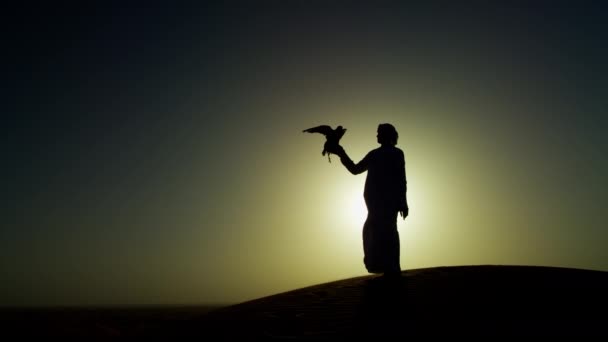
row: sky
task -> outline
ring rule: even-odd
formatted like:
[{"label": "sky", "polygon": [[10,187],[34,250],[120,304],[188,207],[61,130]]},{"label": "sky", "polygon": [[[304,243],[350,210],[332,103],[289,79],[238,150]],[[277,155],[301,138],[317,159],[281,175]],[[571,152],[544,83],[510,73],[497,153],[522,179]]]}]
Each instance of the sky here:
[{"label": "sky", "polygon": [[321,153],[324,137],[301,132],[320,123],[348,129],[340,143],[355,162],[376,147],[377,124],[392,123],[399,133],[398,146],[405,154],[410,216],[398,222],[401,245],[401,266],[404,270],[438,266],[496,264],[572,267],[608,271],[607,154],[608,11],[597,2],[543,2],[435,3],[416,4],[338,1],[323,5],[315,2],[286,1],[185,5],[147,1],[144,6],[117,4],[67,6],[52,4],[15,8],[7,13],[3,55],[0,208],[0,306],[230,304],[329,281],[367,275],[363,262],[361,231],[366,214],[363,198],[365,175],[351,176],[335,155],[330,162]]}]

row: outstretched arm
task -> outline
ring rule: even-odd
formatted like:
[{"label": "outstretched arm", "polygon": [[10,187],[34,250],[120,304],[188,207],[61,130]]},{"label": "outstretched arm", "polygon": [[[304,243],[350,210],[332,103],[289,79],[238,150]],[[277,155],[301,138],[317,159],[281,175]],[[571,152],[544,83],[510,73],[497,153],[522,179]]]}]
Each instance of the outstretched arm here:
[{"label": "outstretched arm", "polygon": [[337,154],[340,158],[342,163],[346,168],[350,172],[355,175],[365,172],[368,168],[368,160],[367,156],[360,161],[359,163],[355,164],[352,160],[346,153],[342,146],[338,145],[333,153]]}]

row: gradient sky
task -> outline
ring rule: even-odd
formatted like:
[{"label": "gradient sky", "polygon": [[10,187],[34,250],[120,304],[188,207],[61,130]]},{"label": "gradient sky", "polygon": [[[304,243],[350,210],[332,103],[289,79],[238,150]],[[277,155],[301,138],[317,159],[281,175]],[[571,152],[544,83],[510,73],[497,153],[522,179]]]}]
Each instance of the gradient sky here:
[{"label": "gradient sky", "polygon": [[318,283],[367,274],[362,261],[361,229],[366,215],[362,195],[365,175],[351,176],[335,157],[330,164],[321,154],[323,136],[301,133],[306,128],[320,124],[343,125],[348,129],[341,143],[356,162],[377,145],[375,137],[378,123],[391,122],[400,134],[398,146],[405,151],[410,217],[399,222],[402,269],[455,265],[504,264],[562,266],[608,271],[607,151],[608,107],[608,10],[581,6],[582,2],[548,2],[546,6],[528,7],[525,2],[502,5],[393,5],[374,6],[345,1],[323,6],[287,1],[281,6],[265,4],[183,7],[146,3],[146,7],[103,6],[22,8],[9,11],[8,36],[3,43],[1,211],[0,242],[0,305],[97,305],[234,303]]}]

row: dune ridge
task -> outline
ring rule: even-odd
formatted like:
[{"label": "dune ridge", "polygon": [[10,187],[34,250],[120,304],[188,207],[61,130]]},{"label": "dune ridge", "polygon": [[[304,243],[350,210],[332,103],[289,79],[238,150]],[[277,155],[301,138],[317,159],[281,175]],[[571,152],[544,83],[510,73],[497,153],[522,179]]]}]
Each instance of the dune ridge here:
[{"label": "dune ridge", "polygon": [[219,309],[209,314],[207,318],[210,333],[240,337],[245,336],[279,339],[313,340],[318,339],[363,336],[462,335],[462,336],[486,335],[494,336],[529,335],[556,336],[606,335],[607,307],[608,272],[571,268],[517,265],[473,265],[426,268],[403,271],[401,279],[387,283],[377,276],[364,276],[330,282],[294,290]]},{"label": "dune ridge", "polygon": [[224,307],[149,307],[144,310],[130,309],[81,310],[1,311],[3,330],[13,336],[35,335],[112,337],[117,336],[193,336],[223,340],[261,338],[267,340],[307,341],[369,337],[399,337],[496,336],[500,337],[555,336],[608,336],[608,272],[573,268],[517,265],[466,265],[405,270],[400,279],[388,281],[377,275],[361,276],[304,287]]}]

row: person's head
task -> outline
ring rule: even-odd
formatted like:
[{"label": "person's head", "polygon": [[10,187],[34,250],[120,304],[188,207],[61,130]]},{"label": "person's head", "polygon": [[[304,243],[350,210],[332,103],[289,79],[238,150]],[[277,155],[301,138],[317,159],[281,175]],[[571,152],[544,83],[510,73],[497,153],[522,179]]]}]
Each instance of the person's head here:
[{"label": "person's head", "polygon": [[386,123],[381,123],[383,124],[379,124],[377,131],[377,140],[379,144],[384,145],[391,145],[393,146],[397,144],[398,134],[394,126],[390,124]]}]

